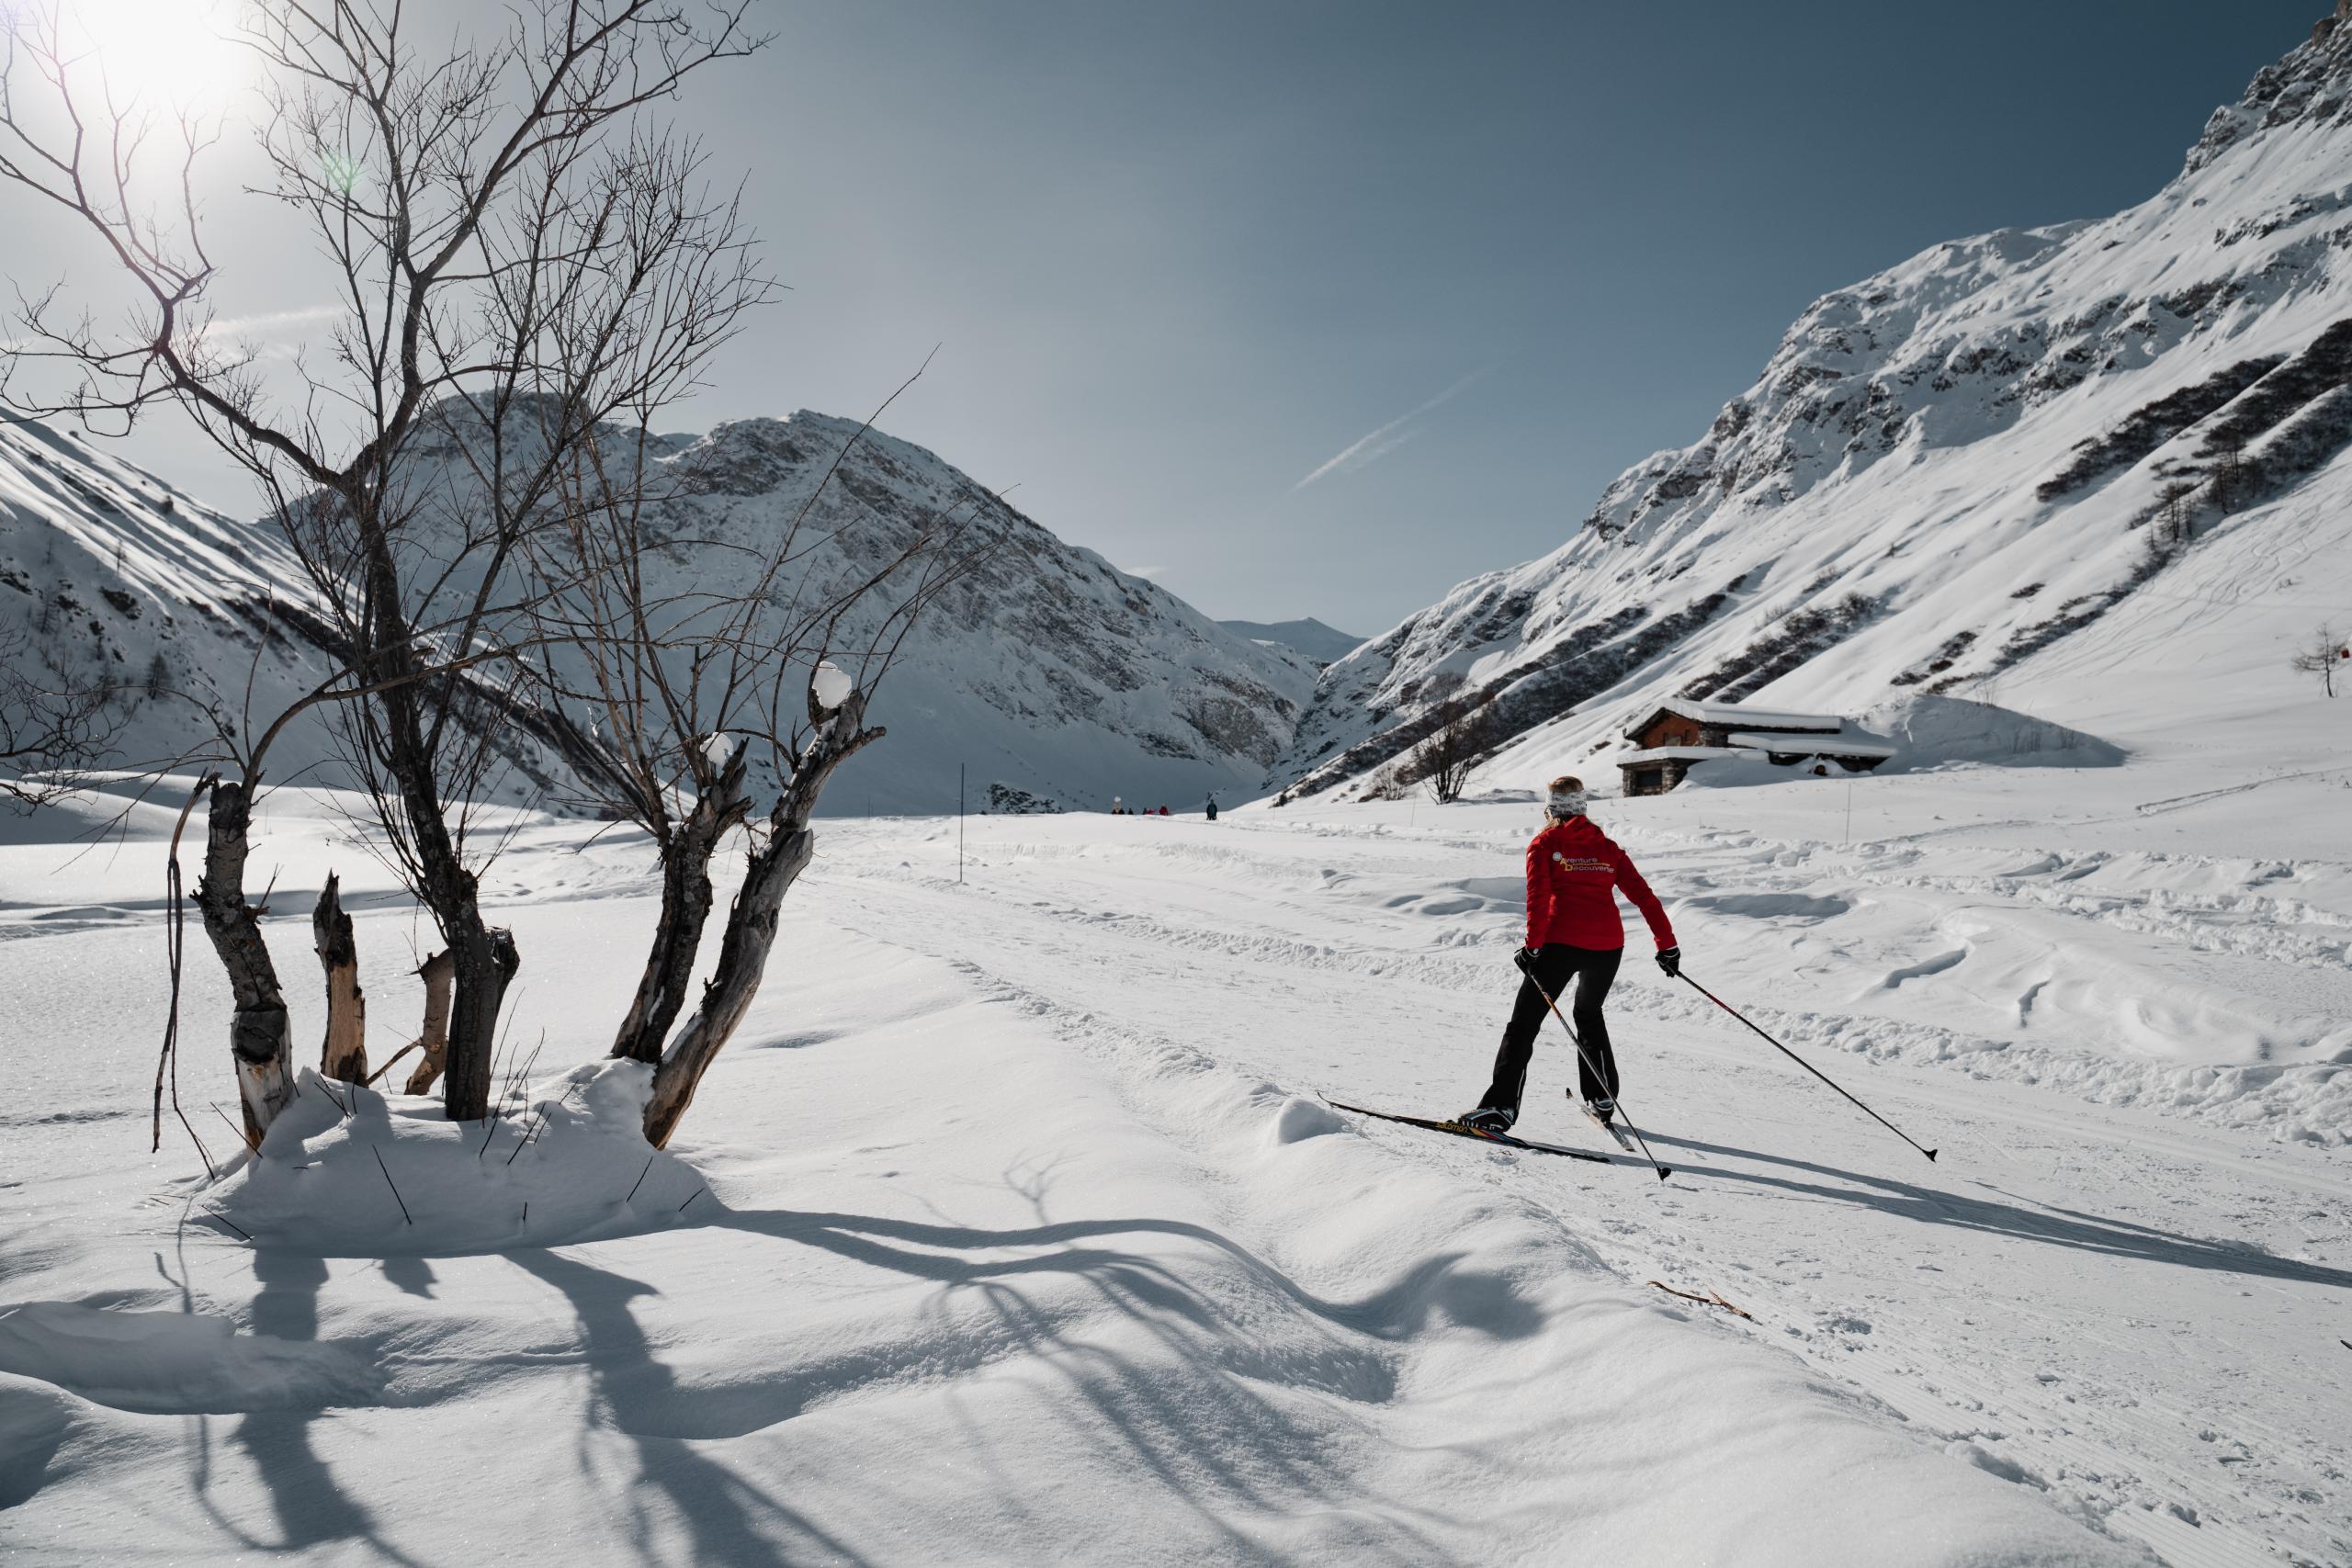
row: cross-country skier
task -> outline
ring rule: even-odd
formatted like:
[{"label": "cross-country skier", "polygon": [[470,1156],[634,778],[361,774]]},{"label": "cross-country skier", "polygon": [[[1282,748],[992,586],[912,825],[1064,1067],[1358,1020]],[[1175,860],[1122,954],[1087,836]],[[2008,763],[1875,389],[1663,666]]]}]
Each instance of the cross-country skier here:
[{"label": "cross-country skier", "polygon": [[1218,818],[1218,807],[1213,795],[1207,797],[1205,813],[1206,820],[1213,823]]},{"label": "cross-country skier", "polygon": [[1622,891],[1641,911],[1657,945],[1657,962],[1668,977],[1679,974],[1679,950],[1663,908],[1624,852],[1590,822],[1581,780],[1564,775],[1549,784],[1546,826],[1530,841],[1526,860],[1527,945],[1514,957],[1524,976],[1495,1063],[1493,1081],[1476,1109],[1461,1117],[1464,1123],[1487,1132],[1508,1132],[1516,1120],[1533,1045],[1548,1011],[1546,997],[1566,1004],[1568,981],[1576,982],[1571,1021],[1583,1047],[1578,1062],[1581,1094],[1594,1115],[1605,1123],[1613,1118],[1619,1080],[1601,1006],[1623,957],[1625,931],[1611,889]]}]

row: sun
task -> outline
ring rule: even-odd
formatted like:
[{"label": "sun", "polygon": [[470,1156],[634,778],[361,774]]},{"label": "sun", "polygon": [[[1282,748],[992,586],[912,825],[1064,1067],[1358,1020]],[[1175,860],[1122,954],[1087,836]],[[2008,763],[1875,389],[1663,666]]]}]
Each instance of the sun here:
[{"label": "sun", "polygon": [[86,72],[102,80],[117,101],[195,108],[225,97],[239,73],[239,52],[230,38],[235,14],[228,0],[64,0],[60,8],[61,41]]}]

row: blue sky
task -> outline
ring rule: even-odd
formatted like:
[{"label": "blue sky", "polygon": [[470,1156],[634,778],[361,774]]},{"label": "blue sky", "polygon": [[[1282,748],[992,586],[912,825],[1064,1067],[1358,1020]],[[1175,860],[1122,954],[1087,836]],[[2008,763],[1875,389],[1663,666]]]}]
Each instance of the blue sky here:
[{"label": "blue sky", "polygon": [[[757,321],[678,426],[806,407],[861,416],[940,344],[933,368],[884,423],[1011,496],[1042,524],[1226,617],[1315,616],[1374,634],[1474,572],[1530,558],[1566,538],[1611,477],[1654,450],[1691,441],[1812,299],[1949,237],[2106,213],[2144,197],[2172,175],[2208,113],[2305,35],[2324,0],[1997,0],[1930,7],[1835,0],[1524,5],[1091,0],[827,0],[769,6],[774,49],[710,75],[684,111],[719,165],[746,170],[748,202],[789,293]],[[158,431],[132,452],[240,506],[183,436]],[[246,297],[294,310],[305,298],[292,264],[285,278],[246,278]]]}]

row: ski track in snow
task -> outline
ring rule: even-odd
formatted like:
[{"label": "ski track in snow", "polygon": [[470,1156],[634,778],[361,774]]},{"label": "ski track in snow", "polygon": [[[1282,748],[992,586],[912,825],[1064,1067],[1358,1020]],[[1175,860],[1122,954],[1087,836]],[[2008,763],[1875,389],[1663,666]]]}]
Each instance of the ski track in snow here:
[{"label": "ski track in snow", "polygon": [[[2330,1352],[2352,1292],[2351,1183],[2338,1160],[2225,1141],[2190,1124],[2096,1109],[2036,1072],[2018,1086],[1898,1068],[1910,1053],[1819,1063],[1945,1155],[1930,1167],[1728,1022],[1630,969],[1613,1004],[1633,1112],[1679,1178],[1659,1195],[1623,1169],[1596,1173],[1385,1129],[1367,1129],[1398,1152],[1554,1210],[1623,1278],[1724,1292],[1758,1320],[1734,1329],[1791,1350],[1978,1464],[2183,1564],[2341,1561],[2352,1543],[2339,1435],[2346,1377]],[[1511,924],[1494,920],[1477,945],[1444,945],[1383,911],[1416,906],[1382,892],[1457,868],[1460,839],[1374,838],[1337,874],[1261,816],[1215,850],[1189,827],[1124,852],[1012,844],[1052,830],[996,822],[983,829],[983,864],[958,888],[928,866],[854,877],[861,931],[966,930],[978,901],[992,942],[972,972],[1056,1016],[1080,1042],[1113,1035],[1174,1046],[1179,1018],[1209,1025],[1183,1038],[1293,1092],[1336,1087],[1367,1105],[1447,1116],[1474,1098],[1509,998]],[[1554,1095],[1569,1076],[1557,1041],[1538,1061],[1555,1081],[1531,1095],[1526,1135],[1596,1143]],[[2126,926],[2158,944],[2202,948],[2212,935],[2177,911]],[[1949,973],[1965,950],[1894,969],[1884,984]],[[1754,855],[1753,886],[1793,868],[1787,854]],[[2273,963],[2311,961],[2290,938],[2263,950]],[[2086,914],[2112,921],[2125,900],[2086,901]],[[1752,910],[1813,911],[1743,892]],[[1344,936],[1315,904],[1344,899]],[[2111,1094],[2087,1068],[2076,1082]],[[2228,899],[2184,904],[2228,913]]]},{"label": "ski track in snow", "polygon": [[[2341,1458],[2352,1247],[2339,1055],[2350,878],[2246,831],[2183,855],[2110,803],[2067,819],[1985,773],[1883,781],[1860,842],[1812,837],[1823,797],[1798,788],[1741,792],[1736,831],[1708,794],[1600,807],[1668,901],[1696,976],[1931,1146],[1932,1166],[1636,954],[1611,1002],[1631,1111],[1676,1176],[1515,1154],[1330,1112],[1317,1092],[1408,1113],[1458,1112],[1481,1085],[1513,984],[1523,806],[1245,810],[1225,819],[974,818],[961,884],[952,819],[829,823],[759,1010],[701,1095],[672,1162],[577,1245],[436,1257],[365,1181],[342,1196],[347,1226],[384,1225],[381,1260],[247,1247],[192,1206],[185,1141],[147,1160],[142,1108],[160,1000],[151,841],[81,855],[47,840],[0,850],[11,1013],[67,1051],[4,1046],[26,1085],[0,1138],[0,1545],[29,1563],[139,1554],[146,1529],[198,1562],[265,1547],[300,1558],[440,1562],[443,1540],[384,1499],[431,1480],[477,1505],[526,1494],[584,1511],[631,1562],[1023,1561],[1074,1530],[1133,1562],[1369,1562],[1554,1561],[1563,1540],[1618,1562],[2099,1561],[2094,1533],[2181,1568],[2352,1558],[2352,1500]],[[641,847],[532,824],[487,886],[525,947],[518,1027],[575,1036],[616,1013],[647,908]],[[307,889],[352,853],[331,813],[282,795],[267,823],[279,956],[311,1039]],[[424,931],[365,868],[346,873],[379,1041],[401,1034]],[[1556,1038],[1539,1055],[1523,1131],[1577,1147],[1608,1146],[1564,1100],[1568,1054]],[[200,1125],[224,1089],[199,1021],[220,1016],[217,975],[191,961],[186,1096]],[[127,1526],[111,1510],[125,1463],[150,1476]],[[1659,1294],[1646,1281],[1735,1302],[1752,1321]],[[543,1083],[596,1051],[551,1037]],[[2132,799],[2180,795],[2159,768]]]}]

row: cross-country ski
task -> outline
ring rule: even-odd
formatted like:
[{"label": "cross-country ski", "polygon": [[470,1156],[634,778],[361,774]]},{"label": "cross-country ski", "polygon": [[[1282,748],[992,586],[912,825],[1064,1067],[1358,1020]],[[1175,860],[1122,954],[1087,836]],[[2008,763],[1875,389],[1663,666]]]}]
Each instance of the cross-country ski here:
[{"label": "cross-country ski", "polygon": [[1529,1140],[1509,1134],[1485,1130],[1457,1120],[1440,1120],[1379,1111],[1326,1099],[1325,1102],[1340,1111],[1520,1150],[1547,1154],[1599,1163],[1612,1163],[1606,1155]]}]

